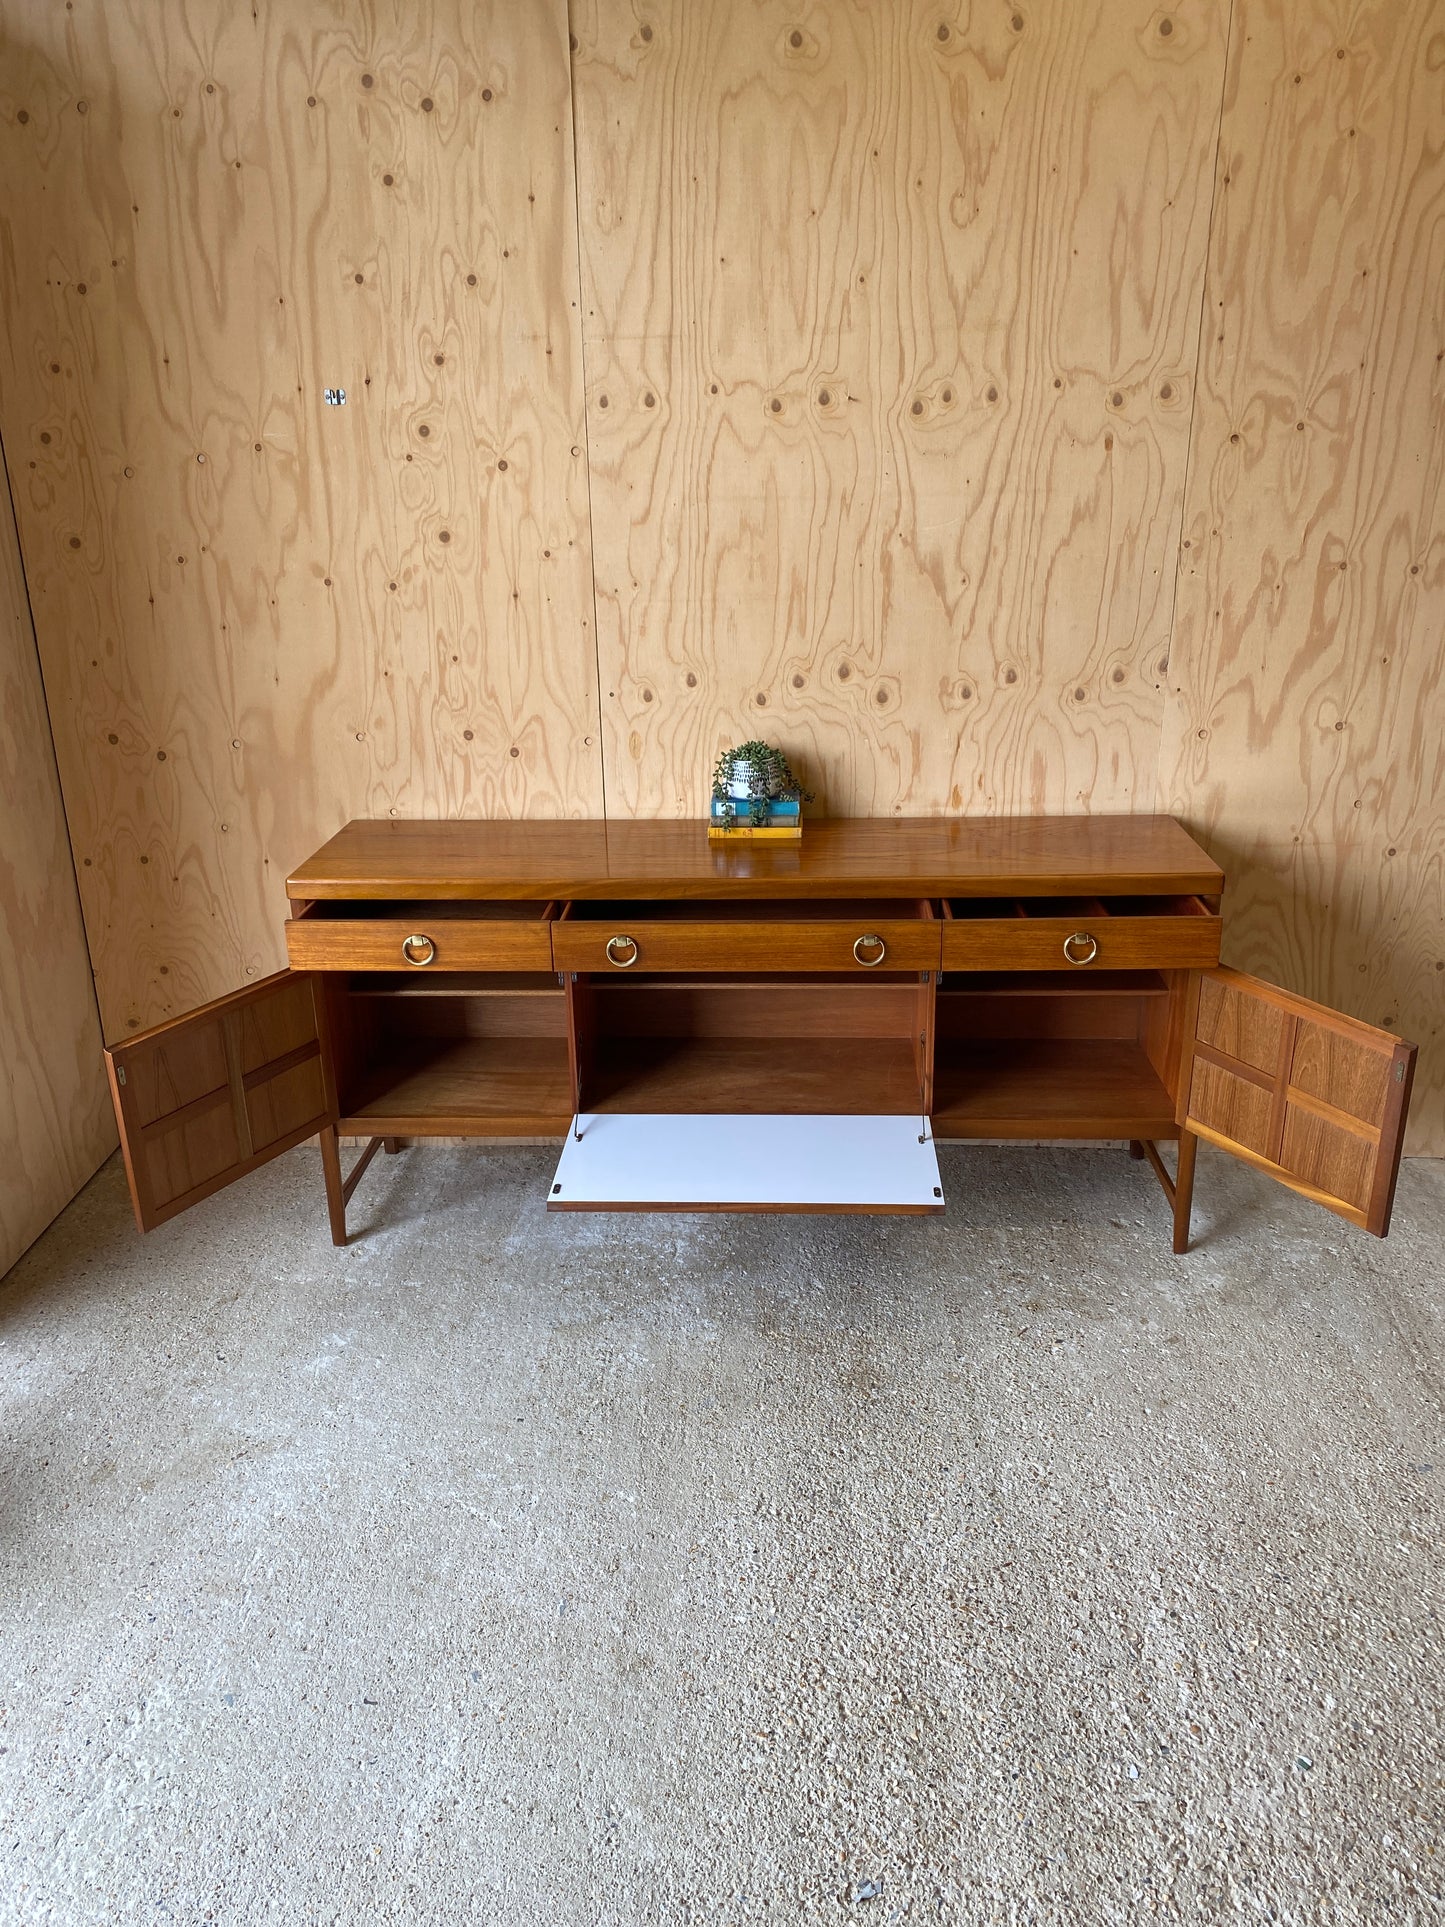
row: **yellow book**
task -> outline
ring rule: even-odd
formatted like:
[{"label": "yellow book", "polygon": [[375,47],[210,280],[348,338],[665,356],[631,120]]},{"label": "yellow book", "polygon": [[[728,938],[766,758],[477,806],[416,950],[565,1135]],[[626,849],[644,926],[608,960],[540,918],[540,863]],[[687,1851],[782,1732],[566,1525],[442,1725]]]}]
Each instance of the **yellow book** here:
[{"label": "yellow book", "polygon": [[731,828],[708,827],[708,839],[718,841],[744,839],[753,840],[802,840],[802,829],[799,825],[791,827],[758,827],[742,826]]}]

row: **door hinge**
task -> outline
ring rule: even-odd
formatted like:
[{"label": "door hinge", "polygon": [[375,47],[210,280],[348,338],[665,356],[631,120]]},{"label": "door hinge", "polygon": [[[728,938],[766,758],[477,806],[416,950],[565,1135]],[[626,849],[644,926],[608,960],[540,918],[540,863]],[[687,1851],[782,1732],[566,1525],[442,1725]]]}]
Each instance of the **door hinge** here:
[{"label": "door hinge", "polygon": [[116,1071],[117,1083],[122,1086],[126,1085],[127,1080],[124,1066],[118,1066]]},{"label": "door hinge", "polygon": [[1398,1084],[1403,1081],[1404,1067],[1403,1063],[1397,1063],[1395,1067],[1395,1080]]}]

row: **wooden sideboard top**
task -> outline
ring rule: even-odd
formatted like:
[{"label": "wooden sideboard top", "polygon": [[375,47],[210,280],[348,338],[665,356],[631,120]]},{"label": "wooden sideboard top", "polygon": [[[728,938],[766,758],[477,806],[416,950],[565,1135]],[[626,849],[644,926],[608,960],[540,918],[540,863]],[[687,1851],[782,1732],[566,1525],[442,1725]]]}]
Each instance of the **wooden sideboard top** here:
[{"label": "wooden sideboard top", "polygon": [[291,874],[286,888],[291,899],[545,899],[880,896],[954,896],[1195,893],[1217,896],[1225,885],[1221,870],[1175,819],[1158,815],[824,819],[807,821],[801,842],[709,843],[703,820],[626,822],[355,819]]}]

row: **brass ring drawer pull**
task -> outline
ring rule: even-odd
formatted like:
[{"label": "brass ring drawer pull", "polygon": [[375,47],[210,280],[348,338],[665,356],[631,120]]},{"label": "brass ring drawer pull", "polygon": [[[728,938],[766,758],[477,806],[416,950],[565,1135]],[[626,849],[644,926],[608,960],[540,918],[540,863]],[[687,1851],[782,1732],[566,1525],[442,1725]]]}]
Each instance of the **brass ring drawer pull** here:
[{"label": "brass ring drawer pull", "polygon": [[433,940],[427,935],[418,933],[410,935],[404,939],[401,947],[403,956],[409,964],[420,967],[430,964],[434,959],[436,952]]},{"label": "brass ring drawer pull", "polygon": [[1092,934],[1086,931],[1072,933],[1064,940],[1063,949],[1066,960],[1073,965],[1085,965],[1093,961],[1098,953],[1098,941]]},{"label": "brass ring drawer pull", "polygon": [[[639,950],[635,940],[628,935],[618,934],[608,939],[604,949],[609,962],[619,968],[627,968],[636,963],[639,954]],[[616,954],[615,946],[625,948],[630,954],[623,956]]]},{"label": "brass ring drawer pull", "polygon": [[[853,946],[853,954],[857,962],[864,967],[876,967],[883,962],[886,955],[886,945],[882,937],[874,933],[865,933],[856,939]],[[861,954],[863,946],[876,947],[877,952],[876,956],[866,957]]]}]

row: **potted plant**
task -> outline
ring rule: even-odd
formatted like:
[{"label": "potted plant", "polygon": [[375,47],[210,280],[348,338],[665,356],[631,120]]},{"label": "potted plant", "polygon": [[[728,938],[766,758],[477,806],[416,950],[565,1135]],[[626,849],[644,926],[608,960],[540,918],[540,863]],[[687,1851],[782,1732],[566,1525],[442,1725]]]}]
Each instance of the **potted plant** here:
[{"label": "potted plant", "polygon": [[[763,826],[769,822],[773,802],[790,802],[796,806],[811,799],[782,752],[756,738],[721,753],[712,776],[713,820],[718,827],[735,828],[740,818],[748,824]],[[797,807],[787,813],[796,818]]]}]

